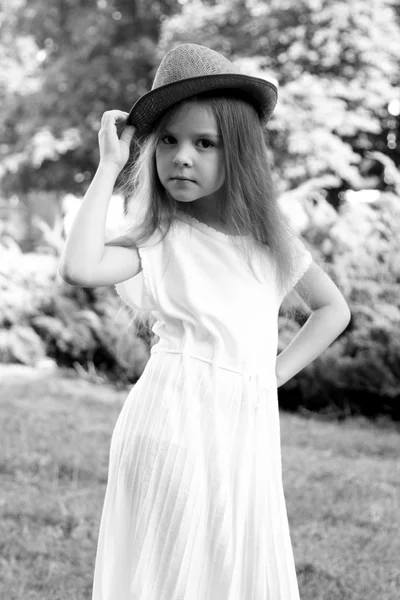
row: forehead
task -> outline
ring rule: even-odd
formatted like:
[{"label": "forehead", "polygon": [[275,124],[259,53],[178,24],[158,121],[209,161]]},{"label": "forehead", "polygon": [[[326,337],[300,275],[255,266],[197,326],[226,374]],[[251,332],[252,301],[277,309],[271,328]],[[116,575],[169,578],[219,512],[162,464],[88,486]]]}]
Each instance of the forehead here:
[{"label": "forehead", "polygon": [[199,128],[205,128],[218,134],[219,130],[215,116],[209,106],[205,104],[196,103],[192,103],[183,104],[167,121],[165,126],[169,129],[180,128],[178,129],[184,128],[188,130],[196,130]]}]

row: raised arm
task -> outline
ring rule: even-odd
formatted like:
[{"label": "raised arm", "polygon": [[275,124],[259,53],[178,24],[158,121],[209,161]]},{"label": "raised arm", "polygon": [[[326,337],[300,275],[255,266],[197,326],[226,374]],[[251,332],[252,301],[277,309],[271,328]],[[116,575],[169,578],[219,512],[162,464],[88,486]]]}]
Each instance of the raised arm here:
[{"label": "raised arm", "polygon": [[118,139],[116,123],[126,121],[127,113],[117,110],[104,112],[99,133],[100,159],[98,169],[83,199],[80,207],[68,234],[59,265],[60,276],[69,284],[89,287],[114,284],[134,276],[141,268],[139,255],[136,248],[105,247],[105,234],[106,220],[109,204],[116,180],[118,176],[128,159],[130,143],[134,132],[134,127],[126,127]]}]

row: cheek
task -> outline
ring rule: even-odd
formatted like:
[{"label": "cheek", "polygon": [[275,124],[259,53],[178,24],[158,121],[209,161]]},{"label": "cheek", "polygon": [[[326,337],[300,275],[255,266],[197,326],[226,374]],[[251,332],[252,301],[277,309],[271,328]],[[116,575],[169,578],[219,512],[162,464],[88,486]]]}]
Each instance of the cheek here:
[{"label": "cheek", "polygon": [[160,178],[161,175],[162,176],[164,164],[163,158],[160,152],[157,149],[155,157],[156,169],[156,170]]},{"label": "cheek", "polygon": [[222,184],[224,182],[225,178],[225,162],[222,158],[221,161],[219,163],[219,171],[218,169],[219,174],[219,178]]}]

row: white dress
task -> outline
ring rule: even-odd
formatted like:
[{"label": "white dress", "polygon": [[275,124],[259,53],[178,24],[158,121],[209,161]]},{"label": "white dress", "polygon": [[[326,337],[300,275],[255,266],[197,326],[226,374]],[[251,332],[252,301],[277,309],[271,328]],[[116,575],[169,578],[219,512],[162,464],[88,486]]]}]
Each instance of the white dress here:
[{"label": "white dress", "polygon": [[[282,482],[280,431],[275,365],[278,345],[278,310],[283,298],[277,293],[274,264],[268,247],[259,245],[253,263],[264,278],[258,282],[232,246],[231,237],[182,214],[161,243],[148,242],[139,249],[143,270],[133,278],[116,285],[119,295],[129,306],[140,310],[151,309],[157,320],[152,330],[161,338],[152,348],[149,360],[140,378],[129,393],[116,422],[110,445],[108,480],[98,538],[92,600],[300,600]],[[301,241],[298,247],[298,270],[284,296],[305,272],[313,260]]]}]

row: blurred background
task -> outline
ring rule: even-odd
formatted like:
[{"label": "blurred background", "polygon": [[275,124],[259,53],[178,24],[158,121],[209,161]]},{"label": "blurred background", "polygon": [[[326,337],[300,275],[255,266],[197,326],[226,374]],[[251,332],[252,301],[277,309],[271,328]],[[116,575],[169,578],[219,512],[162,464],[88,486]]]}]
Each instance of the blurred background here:
[{"label": "blurred background", "polygon": [[[400,333],[400,4],[391,0],[57,0],[0,0],[0,393],[3,429],[2,474],[14,481],[19,472],[29,501],[9,517],[14,525],[27,513],[43,531],[49,510],[39,511],[31,482],[38,477],[41,502],[46,484],[56,524],[53,528],[71,545],[68,570],[28,550],[29,540],[3,521],[4,532],[13,549],[3,553],[7,598],[88,598],[98,515],[90,522],[95,502],[100,510],[105,481],[110,428],[128,391],[144,370],[154,338],[150,328],[136,326],[112,287],[80,288],[67,285],[58,275],[58,263],[68,229],[96,169],[99,157],[97,136],[103,111],[113,109],[129,111],[134,102],[151,87],[156,70],[165,53],[180,42],[202,43],[223,54],[249,74],[274,80],[279,88],[279,102],[266,132],[282,208],[294,227],[313,245],[350,306],[353,318],[345,331],[320,357],[279,390],[279,402],[287,417],[282,420],[282,444],[286,445],[288,504],[303,599],[400,598],[399,544],[390,532],[399,507]],[[311,454],[328,479],[329,488],[319,488],[319,493],[331,494],[332,512],[314,517],[327,496],[308,498],[297,488],[304,469],[308,472],[307,488],[316,484],[310,471]],[[108,239],[123,231],[129,205],[118,193],[111,200],[107,223]],[[298,320],[279,317],[279,351],[287,345],[305,321],[300,311]],[[361,478],[350,488],[342,478],[345,471]],[[44,401],[45,429],[34,407]],[[65,414],[72,424],[63,445],[57,444],[65,433]],[[16,500],[15,491],[6,491],[2,506]],[[328,555],[337,535],[337,564]],[[324,523],[324,532],[311,531],[314,520]],[[353,527],[351,535],[340,529],[339,519]],[[13,556],[22,560],[16,583]],[[374,537],[374,551],[359,552]],[[48,583],[40,587],[33,570]],[[328,461],[336,454],[349,463]],[[102,466],[96,463],[102,439]],[[55,396],[60,418],[54,422]],[[85,567],[75,565],[76,551]],[[361,526],[362,499],[367,502]],[[303,455],[303,466],[292,465]],[[83,443],[84,432],[94,434]],[[33,542],[38,535],[28,527]],[[64,480],[66,489],[57,495]],[[72,461],[72,447],[78,452]]]}]

